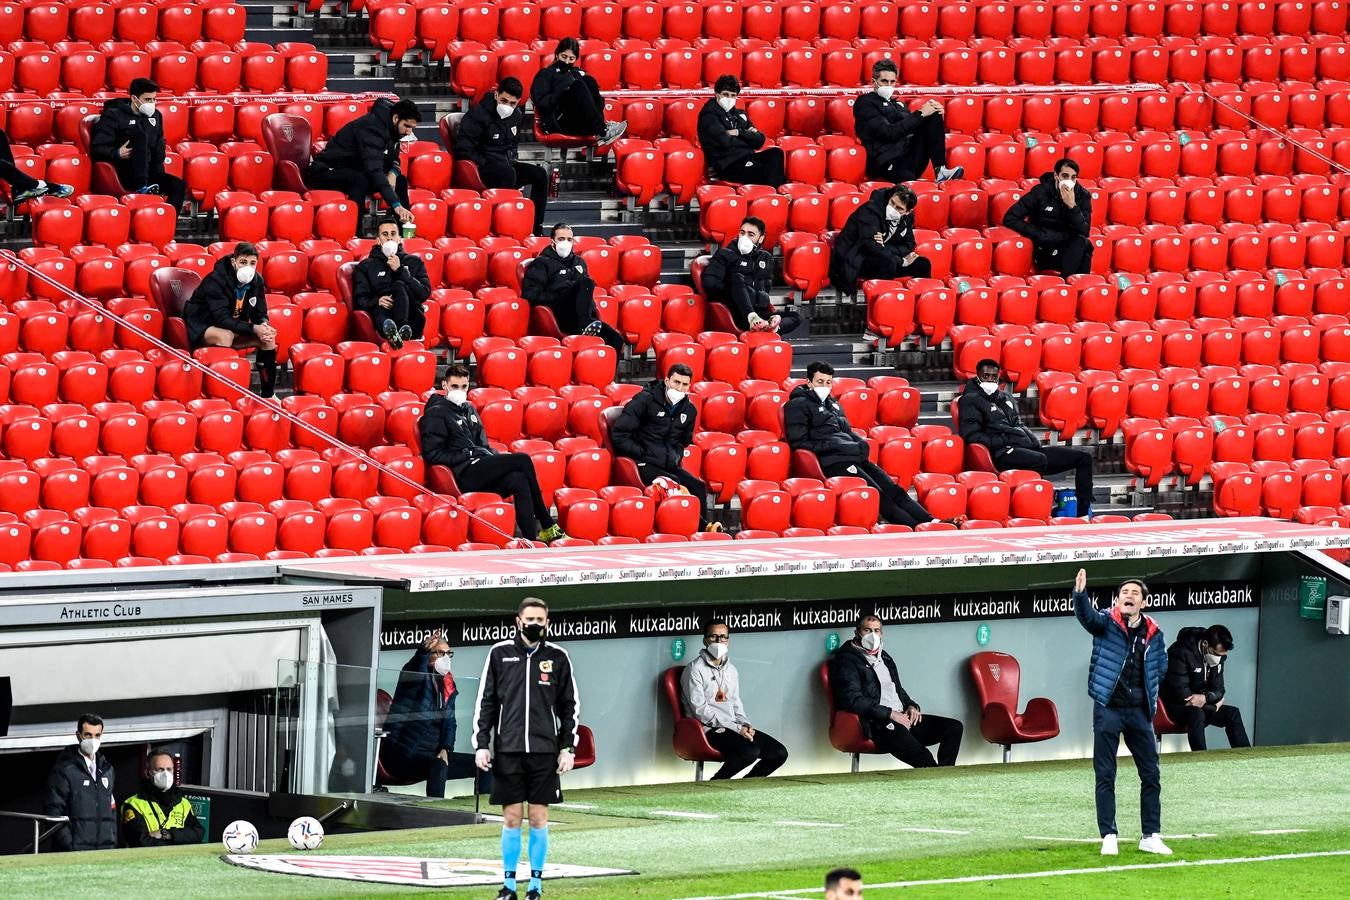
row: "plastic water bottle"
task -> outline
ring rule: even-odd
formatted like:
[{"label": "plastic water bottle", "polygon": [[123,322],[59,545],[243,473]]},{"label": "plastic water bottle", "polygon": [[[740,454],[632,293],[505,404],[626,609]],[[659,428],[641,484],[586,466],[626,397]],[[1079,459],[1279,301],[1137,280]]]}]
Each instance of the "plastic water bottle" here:
[{"label": "plastic water bottle", "polygon": [[549,186],[549,196],[552,200],[558,198],[560,194],[560,187],[561,177],[559,168],[554,167],[551,174]]},{"label": "plastic water bottle", "polygon": [[414,221],[403,222],[401,227],[402,239],[407,240],[414,238],[416,234],[416,225]]}]

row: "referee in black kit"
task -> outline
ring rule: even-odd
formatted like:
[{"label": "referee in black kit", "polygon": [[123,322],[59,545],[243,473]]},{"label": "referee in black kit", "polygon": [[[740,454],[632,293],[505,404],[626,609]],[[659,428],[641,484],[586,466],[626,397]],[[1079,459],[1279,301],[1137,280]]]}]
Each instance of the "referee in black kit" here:
[{"label": "referee in black kit", "polygon": [[493,771],[494,783],[490,802],[503,807],[502,851],[505,881],[495,900],[518,900],[516,877],[522,843],[521,828],[524,806],[528,802],[530,827],[528,853],[531,876],[525,900],[540,900],[548,843],[548,805],[562,801],[559,776],[573,769],[579,704],[569,654],[559,646],[543,640],[548,626],[548,606],[538,598],[527,598],[519,605],[516,618],[517,637],[493,645],[488,653],[480,681],[474,721],[475,762],[480,769]]}]

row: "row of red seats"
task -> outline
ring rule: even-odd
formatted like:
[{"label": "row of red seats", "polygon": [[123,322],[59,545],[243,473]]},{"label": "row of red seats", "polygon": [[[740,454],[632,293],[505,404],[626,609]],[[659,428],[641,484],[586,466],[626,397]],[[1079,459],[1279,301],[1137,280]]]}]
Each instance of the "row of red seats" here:
[{"label": "row of red seats", "polygon": [[170,0],[159,3],[141,2],[85,2],[81,0],[8,0],[0,4],[0,45],[22,40],[50,44],[71,40],[98,43],[113,39],[144,45],[157,40],[179,41],[186,44],[202,39],[234,43],[242,40],[245,32],[245,8],[232,0],[204,0],[192,3]]},{"label": "row of red seats", "polygon": [[[1295,443],[1293,427],[1277,422],[1263,426],[1245,426],[1237,420],[1220,417],[1207,421],[1175,416],[1161,421],[1149,419],[1128,419],[1122,424],[1126,435],[1125,467],[1142,478],[1146,487],[1153,488],[1175,472],[1179,484],[1198,485],[1208,475],[1214,483],[1216,512],[1232,503],[1223,497],[1222,482],[1231,475],[1265,470],[1282,473],[1278,490],[1283,494],[1283,503],[1266,503],[1272,516],[1288,519],[1300,505],[1340,505],[1343,479],[1340,472],[1328,472],[1330,460],[1335,458],[1329,448],[1325,451],[1310,440]],[[1318,456],[1300,457],[1295,454],[1302,449],[1317,452]],[[1309,492],[1304,500],[1299,491],[1306,476]],[[1318,426],[1312,425],[1298,429],[1299,436]],[[1347,441],[1337,438],[1337,448],[1344,448]]]},{"label": "row of red seats", "polygon": [[1310,524],[1325,524],[1342,527],[1350,508],[1344,489],[1347,461],[1344,457],[1333,460],[1330,466],[1323,460],[1295,460],[1290,463],[1264,460],[1245,462],[1215,462],[1210,469],[1214,491],[1213,510],[1219,516],[1241,516],[1262,515],[1295,520]]}]

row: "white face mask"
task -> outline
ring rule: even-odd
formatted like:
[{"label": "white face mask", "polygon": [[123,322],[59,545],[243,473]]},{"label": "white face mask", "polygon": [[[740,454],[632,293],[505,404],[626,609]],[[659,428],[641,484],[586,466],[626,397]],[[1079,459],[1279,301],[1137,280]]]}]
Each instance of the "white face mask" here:
[{"label": "white face mask", "polygon": [[256,271],[256,267],[252,266],[244,266],[236,269],[236,275],[237,279],[240,284],[249,284],[254,278]]},{"label": "white face mask", "polygon": [[452,659],[448,656],[442,656],[437,658],[433,664],[433,669],[437,675],[444,676],[451,672],[452,664]]},{"label": "white face mask", "polygon": [[398,254],[399,248],[399,242],[396,240],[387,240],[381,244],[382,252],[388,257],[392,257]]},{"label": "white face mask", "polygon": [[982,391],[988,396],[993,396],[998,390],[999,385],[995,382],[980,382],[979,385]]},{"label": "white face mask", "polygon": [[158,770],[153,773],[152,778],[153,783],[156,788],[161,791],[166,791],[174,784],[174,777],[172,771]]},{"label": "white face mask", "polygon": [[569,257],[572,252],[573,242],[569,240],[560,240],[554,244],[555,251],[559,257],[565,259]]},{"label": "white face mask", "polygon": [[728,645],[725,643],[715,642],[708,645],[706,649],[712,658],[719,661],[724,660],[728,654]]},{"label": "white face mask", "polygon": [[895,90],[895,86],[891,85],[881,85],[876,87],[876,93],[884,100],[889,100],[892,96]]},{"label": "white face mask", "polygon": [[1223,657],[1214,654],[1206,653],[1204,657],[1205,664],[1210,667],[1218,667],[1223,662]]},{"label": "white face mask", "polygon": [[738,252],[742,255],[747,255],[755,248],[755,244],[754,240],[746,236],[739,236],[737,240],[737,246]]},{"label": "white face mask", "polygon": [[1072,186],[1076,183],[1076,179],[1072,176],[1067,177],[1063,177],[1059,178],[1061,185],[1065,185]]},{"label": "white face mask", "polygon": [[718,105],[725,111],[728,112],[732,111],[735,107],[736,99],[731,97],[718,97],[717,100]]},{"label": "white face mask", "polygon": [[411,134],[404,135],[400,137],[400,141],[405,144],[410,144],[417,141],[417,137],[415,133],[409,133]]},{"label": "white face mask", "polygon": [[137,108],[140,113],[146,117],[150,117],[154,115],[156,111],[156,105],[153,101],[140,104]]},{"label": "white face mask", "polygon": [[885,210],[885,216],[888,222],[897,223],[903,218],[903,214],[896,208],[893,205],[887,204]]},{"label": "white face mask", "polygon": [[516,108],[515,106],[502,103],[498,103],[496,106],[497,113],[501,119],[507,119],[515,112]]},{"label": "white face mask", "polygon": [[93,757],[99,750],[101,743],[101,739],[97,738],[88,738],[79,741],[79,747],[82,754],[89,757]]},{"label": "white face mask", "polygon": [[467,400],[467,391],[463,390],[447,390],[446,395],[447,399],[452,403],[458,405],[463,405]]},{"label": "white face mask", "polygon": [[687,395],[687,393],[668,387],[666,391],[666,395],[671,405],[675,405],[682,401]]},{"label": "white face mask", "polygon": [[812,389],[814,392],[822,402],[828,399],[831,393],[831,386],[825,385],[827,386],[813,386]]},{"label": "white face mask", "polygon": [[882,635],[872,632],[863,635],[860,643],[864,650],[875,653],[880,651],[882,644]]}]

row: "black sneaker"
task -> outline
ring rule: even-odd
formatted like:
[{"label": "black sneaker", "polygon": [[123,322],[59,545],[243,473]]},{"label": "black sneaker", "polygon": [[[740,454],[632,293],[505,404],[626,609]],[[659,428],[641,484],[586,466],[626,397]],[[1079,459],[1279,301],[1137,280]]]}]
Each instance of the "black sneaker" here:
[{"label": "black sneaker", "polygon": [[160,185],[156,183],[152,183],[144,186],[136,192],[140,194],[151,195],[161,195],[161,190]]},{"label": "black sneaker", "polygon": [[409,325],[403,325],[399,330],[399,334],[402,341],[405,342],[413,340],[413,331]]},{"label": "black sneaker", "polygon": [[493,900],[519,900],[516,891],[503,887]]},{"label": "black sneaker", "polygon": [[526,900],[541,900],[541,891],[537,889],[530,889],[526,895]]},{"label": "black sneaker", "polygon": [[394,350],[402,348],[403,340],[398,327],[394,321],[390,319],[386,319],[383,324],[381,334]]},{"label": "black sneaker", "polygon": [[603,330],[604,324],[601,320],[597,319],[587,324],[581,333],[587,336],[599,336]]},{"label": "black sneaker", "polygon": [[24,191],[19,192],[13,195],[12,202],[15,206],[47,195],[47,189],[40,185],[37,187]]}]

